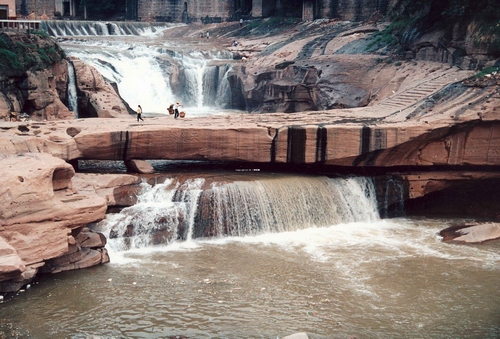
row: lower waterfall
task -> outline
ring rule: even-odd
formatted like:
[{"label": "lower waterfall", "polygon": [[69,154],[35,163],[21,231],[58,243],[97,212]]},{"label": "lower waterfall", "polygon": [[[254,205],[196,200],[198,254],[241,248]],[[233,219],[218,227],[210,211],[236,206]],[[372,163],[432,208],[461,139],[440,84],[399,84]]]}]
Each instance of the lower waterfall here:
[{"label": "lower waterfall", "polygon": [[314,227],[327,227],[332,225],[356,222],[370,222],[379,220],[375,190],[371,180],[363,177],[340,179],[324,177],[287,176],[274,178],[263,177],[253,181],[238,181],[227,183],[212,183],[209,188],[202,189],[206,179],[201,178],[188,180],[182,183],[172,179],[153,186],[144,183],[137,204],[123,209],[120,213],[108,215],[105,220],[99,223],[97,229],[108,237],[111,249],[115,251],[141,248],[159,244],[167,245],[175,241],[189,241],[198,238],[236,236],[241,237],[269,233],[289,232]]}]

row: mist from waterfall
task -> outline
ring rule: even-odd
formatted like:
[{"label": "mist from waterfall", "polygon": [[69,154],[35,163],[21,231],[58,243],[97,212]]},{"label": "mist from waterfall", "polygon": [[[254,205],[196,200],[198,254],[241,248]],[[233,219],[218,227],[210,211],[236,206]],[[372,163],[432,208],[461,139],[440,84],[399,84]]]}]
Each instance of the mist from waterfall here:
[{"label": "mist from waterfall", "polygon": [[125,208],[118,214],[109,214],[96,228],[107,236],[112,251],[145,248],[158,244],[167,245],[177,241],[189,242],[199,238],[217,238],[231,236],[243,237],[263,234],[295,231],[312,227],[325,227],[356,222],[373,222],[379,220],[375,191],[372,181],[366,178],[331,179],[326,177],[288,176],[272,178],[262,178],[250,181],[237,181],[229,183],[212,183],[210,188],[201,189],[206,180],[202,178],[188,180],[182,183],[172,178],[154,186],[144,183],[136,205]]}]

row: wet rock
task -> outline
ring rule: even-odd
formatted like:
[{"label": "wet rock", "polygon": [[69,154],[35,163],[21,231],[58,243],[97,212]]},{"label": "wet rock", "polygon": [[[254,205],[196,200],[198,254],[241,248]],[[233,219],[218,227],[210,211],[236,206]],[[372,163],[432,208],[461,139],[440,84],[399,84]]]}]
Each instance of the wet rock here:
[{"label": "wet rock", "polygon": [[466,243],[482,243],[490,240],[499,239],[500,237],[500,223],[470,223],[472,224],[457,225],[441,230],[439,234],[443,237],[443,241],[447,242]]},{"label": "wet rock", "polygon": [[282,338],[284,339],[307,339],[309,338],[305,332],[300,332],[302,333],[296,333]]},{"label": "wet rock", "polygon": [[115,89],[112,84],[108,83],[96,69],[76,58],[70,58],[73,64],[75,69],[77,89],[84,95],[80,102],[79,111],[81,117],[96,117],[109,118],[118,117],[121,115],[128,115],[132,113],[128,108]]},{"label": "wet rock", "polygon": [[147,174],[154,173],[154,169],[152,165],[151,165],[147,162],[143,160],[132,159],[130,160],[125,161],[125,164],[128,170],[137,173]]}]

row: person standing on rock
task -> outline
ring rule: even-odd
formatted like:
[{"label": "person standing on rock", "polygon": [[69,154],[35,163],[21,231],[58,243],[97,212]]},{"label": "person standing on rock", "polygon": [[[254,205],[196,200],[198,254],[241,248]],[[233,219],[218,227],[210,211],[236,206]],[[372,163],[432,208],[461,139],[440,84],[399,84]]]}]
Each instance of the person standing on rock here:
[{"label": "person standing on rock", "polygon": [[174,104],[174,117],[176,120],[179,116],[179,107],[182,106],[179,102],[176,102],[175,106]]},{"label": "person standing on rock", "polygon": [[137,112],[137,122],[139,122],[139,120],[144,121],[142,118],[142,109],[140,105],[138,105]]}]

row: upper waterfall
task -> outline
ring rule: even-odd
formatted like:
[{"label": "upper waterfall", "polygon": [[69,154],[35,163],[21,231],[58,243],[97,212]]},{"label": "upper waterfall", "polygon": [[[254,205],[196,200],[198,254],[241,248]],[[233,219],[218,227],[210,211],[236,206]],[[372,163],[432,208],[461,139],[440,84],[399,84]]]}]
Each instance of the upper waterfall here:
[{"label": "upper waterfall", "polygon": [[77,21],[43,21],[43,28],[57,38],[59,43],[68,55],[79,59],[95,68],[105,79],[116,84],[121,97],[133,108],[140,104],[144,113],[168,114],[167,109],[172,103],[181,102],[188,117],[218,114],[227,114],[221,110],[242,109],[233,105],[233,88],[229,85],[227,77],[232,69],[233,56],[231,52],[214,48],[210,46],[201,46],[198,41],[193,45],[179,45],[163,37],[162,31],[175,29],[180,24],[154,24],[134,22],[118,22],[112,23]]},{"label": "upper waterfall", "polygon": [[56,37],[69,36],[105,36],[116,35],[120,36],[129,35],[147,35],[154,34],[175,24],[159,23],[154,24],[142,22],[112,22],[90,21],[56,20],[46,20],[41,22],[42,29],[52,36]]}]

